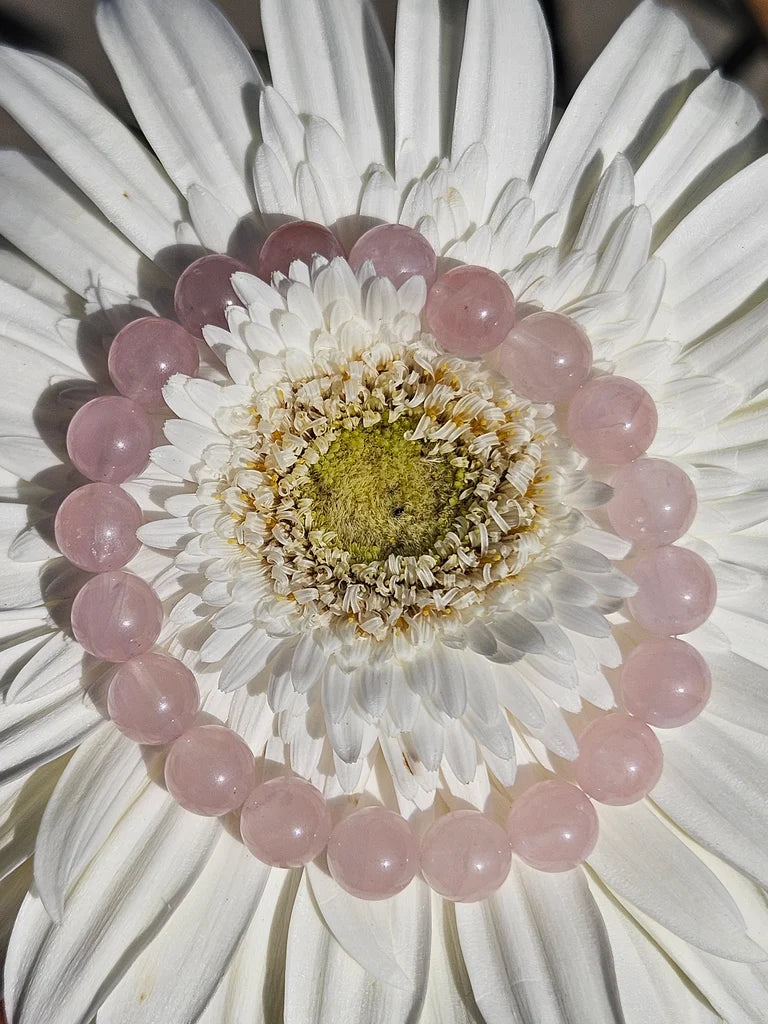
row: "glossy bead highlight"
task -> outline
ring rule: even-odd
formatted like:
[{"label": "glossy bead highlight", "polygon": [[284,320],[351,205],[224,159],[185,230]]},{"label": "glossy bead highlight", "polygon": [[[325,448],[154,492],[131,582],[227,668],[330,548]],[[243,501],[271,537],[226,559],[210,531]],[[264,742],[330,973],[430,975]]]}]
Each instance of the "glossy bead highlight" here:
[{"label": "glossy bead highlight", "polygon": [[693,720],[705,707],[711,692],[711,675],[707,663],[694,647],[678,639],[666,638],[642,642],[635,647],[624,662],[621,673],[621,687],[624,706],[629,713],[657,728],[671,728],[681,726]]},{"label": "glossy bead highlight", "polygon": [[557,403],[570,398],[588,378],[592,364],[592,347],[586,335],[575,321],[560,314],[549,312],[531,314],[519,321],[492,356],[494,363],[505,376],[517,394],[535,402]]},{"label": "glossy bead highlight", "polygon": [[671,545],[649,551],[638,558],[628,573],[638,586],[638,592],[626,602],[630,613],[641,627],[656,635],[676,635],[688,633],[702,625],[710,615],[716,603],[717,589],[714,574],[705,560],[689,549]]},{"label": "glossy bead highlight", "polygon": [[310,266],[313,256],[320,255],[330,261],[337,257],[345,257],[344,248],[334,233],[324,225],[308,221],[291,221],[281,225],[269,234],[262,247],[259,256],[259,276],[270,284],[274,273],[279,272],[288,276],[291,263],[297,260]]},{"label": "glossy bead highlight", "polygon": [[117,334],[110,347],[108,359],[108,369],[114,385],[121,394],[149,408],[162,408],[164,404],[162,389],[172,375],[178,372],[192,377],[199,368],[198,348],[194,338],[182,327],[173,321],[158,317],[146,317],[130,322]]},{"label": "glossy bead highlight", "polygon": [[133,558],[141,546],[136,534],[143,521],[141,509],[134,499],[119,486],[105,483],[93,483],[78,488],[66,497],[57,511],[54,527],[56,541],[61,553],[75,565],[89,572],[102,572],[120,568]]},{"label": "glossy bead highlight", "polygon": [[419,857],[418,843],[409,823],[398,814],[381,807],[368,807],[354,812],[337,824],[330,836],[327,852],[328,865],[331,875],[344,890],[357,897],[370,900],[386,899],[402,891],[412,880],[418,868]]},{"label": "glossy bead highlight", "polygon": [[127,572],[114,571],[100,574],[87,581],[75,597],[71,613],[71,623],[74,636],[87,652],[106,661],[123,662],[148,651],[156,641],[163,623],[163,610],[161,602],[150,586],[140,578]]},{"label": "glossy bead highlight", "polygon": [[285,868],[299,867],[315,859],[325,847],[331,833],[332,823],[330,812],[321,793],[306,780],[290,777],[274,779],[257,786],[251,793],[241,810],[241,834],[246,847],[262,862],[271,866]]},{"label": "glossy bead highlight", "polygon": [[186,268],[179,278],[175,289],[174,304],[178,320],[191,335],[197,338],[203,338],[203,327],[211,325],[227,329],[226,313],[230,306],[242,304],[231,285],[231,277],[238,272],[253,273],[249,267],[237,260],[222,254],[212,254],[199,259]]},{"label": "glossy bead highlight", "polygon": [[485,267],[463,265],[454,268],[437,278],[428,293],[425,312],[428,328],[442,347],[448,352],[468,359],[481,357],[501,344],[514,326],[516,305],[514,296],[504,279]]},{"label": "glossy bead highlight", "polygon": [[568,782],[552,779],[535,784],[525,791],[514,803],[507,820],[507,829],[513,851],[525,862],[536,869],[547,872],[560,872],[573,869],[585,861],[596,845],[599,829],[598,818],[594,806],[582,790]]},{"label": "glossy bead highlight", "polygon": [[398,288],[414,275],[423,277],[428,288],[434,283],[437,272],[437,257],[430,244],[420,232],[401,224],[380,224],[365,232],[354,245],[349,255],[349,262],[355,273],[366,260],[372,261],[377,276],[387,278]]},{"label": "glossy bead highlight", "polygon": [[657,547],[675,542],[688,530],[696,514],[697,500],[695,487],[686,473],[674,464],[662,459],[642,458],[620,468],[612,482],[614,494],[606,508],[611,524],[617,535],[635,544],[638,548]]},{"label": "glossy bead highlight", "polygon": [[142,744],[157,745],[171,742],[192,726],[199,711],[199,693],[194,674],[178,660],[164,653],[151,652],[131,659],[120,666],[113,677],[108,694],[108,712],[111,719],[120,731],[134,741]]},{"label": "glossy bead highlight", "polygon": [[648,392],[634,381],[621,377],[609,375],[592,379],[577,391],[570,403],[567,424],[568,434],[573,447],[588,457],[611,465],[617,465],[632,461],[644,453],[654,439],[658,423],[657,409]]},{"label": "glossy bead highlight", "polygon": [[250,749],[243,739],[229,729],[218,725],[199,725],[191,728],[174,742],[166,759],[165,780],[169,792],[180,805],[191,812],[205,816],[220,816],[235,810],[241,806],[251,790],[254,782],[255,760]]},{"label": "glossy bead highlight", "polygon": [[152,444],[152,432],[150,423],[142,406],[124,397],[105,396],[96,398],[81,407],[71,420],[67,434],[67,449],[74,466],[89,480],[113,483],[119,483],[138,475],[147,465]]},{"label": "glossy bead highlight", "polygon": [[591,723],[579,736],[579,755],[574,765],[575,779],[587,795],[598,801],[610,805],[626,805],[640,800],[650,792],[659,780],[663,767],[663,755],[661,745],[651,729],[637,718],[618,712],[602,716]]},{"label": "glossy bead highlight", "polygon": [[455,811],[441,816],[429,828],[423,838],[421,846],[421,868],[425,879],[432,888],[445,898],[454,902],[473,902],[487,898],[503,884],[510,870],[511,852],[509,840],[503,828],[481,812],[467,809]]}]

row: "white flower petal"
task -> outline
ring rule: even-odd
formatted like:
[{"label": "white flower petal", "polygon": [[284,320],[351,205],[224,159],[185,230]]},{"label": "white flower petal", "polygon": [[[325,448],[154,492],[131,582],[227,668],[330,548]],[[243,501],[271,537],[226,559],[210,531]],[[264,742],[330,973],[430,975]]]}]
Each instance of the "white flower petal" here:
[{"label": "white flower petal", "polygon": [[0,880],[4,880],[33,854],[42,815],[68,759],[64,756],[0,786]]},{"label": "white flower petal", "polygon": [[24,702],[48,696],[61,689],[82,681],[88,668],[93,668],[93,663],[79,644],[63,632],[57,632],[50,637],[43,646],[24,666],[16,676],[6,695],[6,703],[10,704]]},{"label": "white flower petal", "polygon": [[272,637],[259,628],[251,628],[229,653],[219,680],[219,687],[222,692],[228,693],[253,681],[269,663],[285,641],[279,637]]},{"label": "white flower petal", "polygon": [[395,112],[395,160],[399,160],[402,145],[409,139],[416,152],[415,160],[419,173],[448,151],[450,134],[450,106],[447,99],[455,93],[449,86],[442,87],[441,79],[458,75],[458,63],[447,40],[455,22],[460,22],[458,11],[452,14],[450,8],[436,0],[402,0],[397,7],[394,92]]}]

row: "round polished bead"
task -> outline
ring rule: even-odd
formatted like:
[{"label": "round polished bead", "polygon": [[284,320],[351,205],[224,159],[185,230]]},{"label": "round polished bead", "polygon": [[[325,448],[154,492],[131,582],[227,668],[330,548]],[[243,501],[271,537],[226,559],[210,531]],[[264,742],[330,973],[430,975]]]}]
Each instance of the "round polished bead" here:
[{"label": "round polished bead", "polygon": [[285,868],[299,867],[315,859],[325,847],[331,832],[332,824],[330,812],[322,795],[315,787],[300,778],[275,778],[255,788],[246,801],[241,812],[241,834],[246,847],[261,861],[271,866]]},{"label": "round polished bead", "polygon": [[161,602],[150,586],[137,576],[122,571],[112,571],[99,574],[86,582],[75,597],[71,613],[71,625],[75,637],[85,650],[96,657],[110,662],[124,662],[149,650],[156,641],[163,623],[163,610]]},{"label": "round polished bead", "polygon": [[418,842],[408,822],[396,813],[381,807],[368,807],[354,812],[337,824],[330,836],[327,852],[329,870],[336,882],[349,893],[362,899],[379,900],[393,896],[400,892],[410,883],[418,868]]},{"label": "round polished bead", "polygon": [[595,847],[599,829],[598,818],[594,806],[582,790],[568,782],[554,779],[534,784],[515,801],[507,820],[507,828],[513,851],[526,863],[539,870],[549,872],[567,871],[583,863]]},{"label": "round polished bead", "polygon": [[192,336],[174,321],[158,317],[146,317],[129,322],[116,336],[109,349],[108,368],[112,381],[120,393],[148,408],[161,408],[164,404],[162,388],[171,376],[176,373],[193,376],[199,368],[197,344]]},{"label": "round polished bead", "polygon": [[711,674],[707,664],[699,652],[690,645],[678,639],[667,637],[640,643],[633,649],[624,663],[621,673],[621,686],[624,706],[629,713],[657,728],[671,728],[683,725],[694,719],[705,707],[711,693]]},{"label": "round polished bead", "polygon": [[137,553],[141,545],[136,535],[143,518],[139,505],[118,485],[103,483],[93,483],[78,488],[66,497],[57,511],[54,527],[56,541],[60,551],[73,564],[89,572],[101,572],[121,568]]},{"label": "round polished bead", "polygon": [[480,357],[500,345],[515,324],[515,299],[508,285],[498,274],[484,267],[463,265],[454,268],[439,277],[428,291],[425,314],[429,329],[443,348],[449,352],[465,358]]},{"label": "round polished bead", "polygon": [[288,276],[291,264],[297,260],[310,266],[313,256],[318,255],[324,257],[329,261],[337,257],[345,257],[345,251],[335,234],[323,225],[308,221],[292,221],[281,225],[269,234],[262,247],[259,256],[259,277],[270,283],[273,274],[278,272]]},{"label": "round polished bead", "polygon": [[690,632],[699,627],[709,617],[716,603],[717,589],[714,574],[705,560],[691,550],[673,545],[648,551],[638,558],[629,572],[639,591],[627,601],[630,613],[641,627],[656,635],[676,635]]},{"label": "round polished bead", "polygon": [[506,376],[516,393],[532,401],[557,403],[571,397],[588,378],[592,364],[592,347],[586,335],[575,321],[560,314],[549,312],[531,314],[519,321],[492,357],[499,370]]},{"label": "round polished bead", "polygon": [[203,329],[207,324],[226,329],[227,325],[226,311],[233,305],[242,305],[231,284],[232,275],[238,272],[253,273],[248,266],[233,258],[220,253],[201,257],[184,270],[177,282],[174,299],[175,311],[179,321],[190,334],[197,338],[203,338]]},{"label": "round polished bead", "polygon": [[377,276],[387,278],[398,288],[411,277],[422,276],[428,289],[435,281],[437,270],[437,255],[423,234],[403,224],[380,224],[370,229],[361,236],[350,251],[349,262],[355,273],[366,260],[372,261]]},{"label": "round polished bead", "polygon": [[139,404],[125,397],[104,396],[96,398],[81,407],[71,420],[67,434],[67,450],[74,466],[87,478],[96,481],[119,483],[136,476],[146,467],[152,445],[152,432],[150,423],[144,410]]},{"label": "round polished bead", "polygon": [[644,453],[653,440],[658,424],[656,406],[647,391],[634,381],[621,377],[609,375],[593,379],[578,390],[571,401],[568,416],[568,432],[572,445],[584,455],[601,462],[617,465],[632,461]]},{"label": "round polished bead", "polygon": [[199,709],[199,693],[194,674],[178,660],[162,653],[150,652],[131,659],[120,666],[113,677],[108,694],[108,712],[111,719],[120,731],[136,742],[153,745],[170,743],[193,725]]},{"label": "round polished bead", "polygon": [[614,494],[607,506],[608,516],[615,531],[619,536],[642,548],[666,545],[678,539],[688,530],[696,514],[697,500],[695,487],[685,472],[670,462],[660,459],[642,458],[620,468],[612,483]]},{"label": "round polished bead", "polygon": [[421,846],[421,867],[424,878],[433,889],[445,898],[454,902],[473,902],[487,898],[503,884],[510,870],[511,852],[509,840],[503,828],[478,810],[459,810],[439,817],[425,833]]},{"label": "round polished bead", "polygon": [[207,816],[220,816],[235,810],[241,806],[253,787],[255,760],[250,749],[243,739],[230,729],[217,725],[193,726],[173,743],[165,763],[165,780],[169,792],[182,807],[196,814]]},{"label": "round polished bead", "polygon": [[663,766],[662,748],[653,731],[642,720],[617,712],[602,716],[590,724],[579,736],[579,754],[574,767],[576,781],[589,796],[603,804],[624,805],[638,801],[650,792],[659,780]]}]

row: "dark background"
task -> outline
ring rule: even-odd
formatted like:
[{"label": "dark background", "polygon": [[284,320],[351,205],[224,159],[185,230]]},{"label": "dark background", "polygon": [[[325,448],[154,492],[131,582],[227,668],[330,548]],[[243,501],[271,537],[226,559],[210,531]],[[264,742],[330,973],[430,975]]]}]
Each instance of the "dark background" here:
[{"label": "dark background", "polygon": [[[45,52],[65,62],[84,74],[102,97],[130,123],[131,118],[116,79],[100,47],[93,24],[94,0],[0,0],[0,40],[22,47]],[[768,48],[745,3],[768,10],[768,0],[667,0],[686,15],[699,38],[709,50],[715,63],[723,67],[726,73],[745,82],[759,97],[768,112]],[[543,0],[555,47],[558,76],[558,104],[563,105],[611,35],[639,0]],[[263,45],[258,12],[258,0],[218,0],[251,48],[258,51]],[[16,125],[0,110],[0,144],[35,148]],[[395,0],[377,0],[389,25],[393,29]]]}]

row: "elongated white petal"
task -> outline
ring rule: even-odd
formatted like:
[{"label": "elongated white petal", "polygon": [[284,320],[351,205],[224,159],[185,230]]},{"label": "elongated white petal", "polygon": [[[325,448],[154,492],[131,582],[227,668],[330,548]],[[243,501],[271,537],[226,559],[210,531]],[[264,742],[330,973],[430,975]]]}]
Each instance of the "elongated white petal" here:
[{"label": "elongated white petal", "polygon": [[41,818],[53,790],[61,776],[66,764],[66,757],[62,757],[0,786],[0,880],[5,878],[22,864],[34,851]]}]

